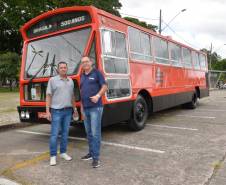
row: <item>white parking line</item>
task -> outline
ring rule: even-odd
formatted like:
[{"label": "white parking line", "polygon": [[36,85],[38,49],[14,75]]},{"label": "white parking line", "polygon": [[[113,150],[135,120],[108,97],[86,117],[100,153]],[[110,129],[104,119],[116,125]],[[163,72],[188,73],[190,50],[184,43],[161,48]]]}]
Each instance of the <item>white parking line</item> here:
[{"label": "white parking line", "polygon": [[213,112],[211,111],[220,112],[226,112],[226,110],[220,109],[205,109],[199,108],[195,110],[200,111],[210,111]]},{"label": "white parking line", "polygon": [[214,119],[217,117],[207,116],[196,115],[192,115],[180,114],[174,115],[167,113],[163,113],[165,114],[158,114],[161,115],[166,116],[170,116],[174,117],[172,116],[183,117],[198,118],[210,119]]},{"label": "white parking line", "polygon": [[145,125],[156,127],[167,128],[174,129],[187,130],[194,131],[198,131],[198,129],[183,127],[176,127],[165,125],[161,125],[151,124],[147,124]]},{"label": "white parking line", "polygon": [[210,119],[214,119],[217,117],[206,116],[202,116],[190,115],[186,115],[182,114],[180,115],[181,114],[175,116],[181,117],[185,117],[198,118]]},{"label": "white parking line", "polygon": [[[160,153],[161,154],[165,153],[165,151],[153,149],[140,147],[136,146],[127,145],[118,143],[114,143],[105,141],[102,141],[102,144],[105,145],[119,147],[123,148],[136,150],[148,152]],[[23,130],[17,130],[16,132],[29,134],[38,135],[46,136],[50,136],[50,134],[40,132],[36,132]],[[71,136],[67,138],[74,140],[86,141],[86,139],[85,138],[77,137],[71,137]]]},{"label": "white parking line", "polygon": [[0,156],[10,156],[11,155],[13,156],[16,155],[14,156],[19,155],[32,155],[39,154],[43,154],[45,151],[41,152],[21,152],[7,153],[0,153]]}]

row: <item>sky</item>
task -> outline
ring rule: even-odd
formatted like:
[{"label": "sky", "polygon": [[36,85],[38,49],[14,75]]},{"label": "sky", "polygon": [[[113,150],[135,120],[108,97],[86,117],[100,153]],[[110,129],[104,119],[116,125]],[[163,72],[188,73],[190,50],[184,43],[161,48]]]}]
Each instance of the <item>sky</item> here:
[{"label": "sky", "polygon": [[[169,36],[176,40],[197,49],[207,48],[209,51],[212,43],[212,52],[217,52],[222,58],[226,58],[226,0],[159,0],[120,0],[122,7],[120,13],[123,17],[128,16],[133,17],[146,22],[152,24],[159,26],[159,16],[160,8],[162,11],[162,21],[163,19],[162,28],[162,35]],[[187,11],[181,12],[184,8]],[[170,25],[167,28],[166,24]]]}]

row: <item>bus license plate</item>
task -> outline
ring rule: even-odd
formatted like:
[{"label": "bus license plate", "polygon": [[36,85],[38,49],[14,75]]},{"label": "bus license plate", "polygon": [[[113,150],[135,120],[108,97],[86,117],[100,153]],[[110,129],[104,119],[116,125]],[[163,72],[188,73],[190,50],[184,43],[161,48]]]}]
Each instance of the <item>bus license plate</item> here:
[{"label": "bus license plate", "polygon": [[38,112],[38,118],[47,118],[46,112]]}]

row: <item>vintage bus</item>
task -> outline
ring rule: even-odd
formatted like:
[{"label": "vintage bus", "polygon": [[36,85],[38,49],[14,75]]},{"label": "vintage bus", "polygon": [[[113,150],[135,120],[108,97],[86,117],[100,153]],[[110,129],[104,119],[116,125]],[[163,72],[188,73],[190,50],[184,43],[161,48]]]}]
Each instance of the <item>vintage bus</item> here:
[{"label": "vintage bus", "polygon": [[[115,123],[127,121],[129,127],[133,130],[140,130],[144,128],[146,120],[151,113],[179,105],[183,105],[189,108],[196,108],[198,99],[209,95],[208,85],[208,79],[207,58],[205,54],[188,46],[175,41],[169,37],[163,36],[99,9],[92,6],[76,6],[57,9],[42,14],[26,23],[20,30],[24,40],[20,80],[20,106],[18,106],[18,110],[21,121],[36,121],[45,117],[46,93],[46,89],[49,78],[57,74],[57,70],[56,65],[62,60],[68,63],[68,75],[73,79],[75,86],[76,106],[80,109],[80,93],[79,86],[81,71],[80,59],[84,55],[88,55],[93,60],[95,67],[99,69],[103,74],[108,84],[108,91],[102,98],[104,106],[102,125],[109,125]],[[80,116],[79,120],[82,120],[81,111]]]}]

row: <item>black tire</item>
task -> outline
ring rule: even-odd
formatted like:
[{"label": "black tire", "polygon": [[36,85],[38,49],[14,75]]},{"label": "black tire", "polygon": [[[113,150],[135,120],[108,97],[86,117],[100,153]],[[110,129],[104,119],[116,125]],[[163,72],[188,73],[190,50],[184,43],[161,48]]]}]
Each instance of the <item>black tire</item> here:
[{"label": "black tire", "polygon": [[197,106],[198,98],[196,93],[194,93],[192,97],[192,101],[185,104],[184,105],[185,108],[191,109],[195,109]]},{"label": "black tire", "polygon": [[147,119],[148,115],[148,108],[147,103],[143,97],[139,95],[138,96],[136,100],[133,105],[131,120],[130,118],[129,122],[129,126],[131,130],[136,131],[142,130],[145,126],[145,123]]}]

